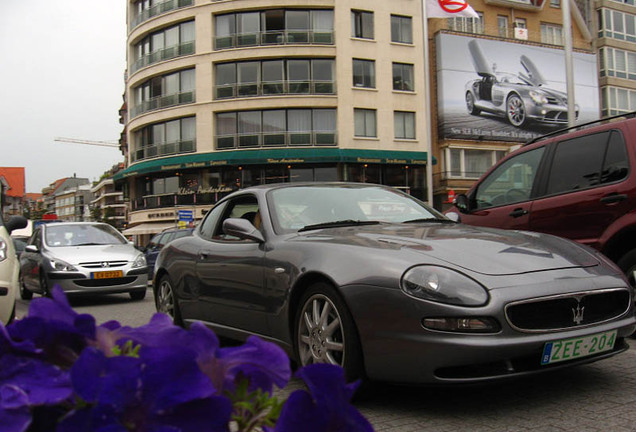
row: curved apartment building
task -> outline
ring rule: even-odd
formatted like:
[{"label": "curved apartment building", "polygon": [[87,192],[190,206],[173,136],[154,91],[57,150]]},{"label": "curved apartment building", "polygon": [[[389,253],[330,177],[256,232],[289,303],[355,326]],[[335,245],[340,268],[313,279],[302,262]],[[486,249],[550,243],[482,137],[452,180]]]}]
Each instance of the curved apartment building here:
[{"label": "curved apartment building", "polygon": [[381,183],[406,189],[414,196],[426,199],[426,154],[424,70],[422,39],[421,1],[409,0],[275,0],[146,0],[128,1],[128,19],[125,150],[128,167],[114,178],[123,185],[130,203],[128,234],[146,236],[173,225],[199,219],[220,197],[236,189],[264,183],[307,181],[349,181]]}]

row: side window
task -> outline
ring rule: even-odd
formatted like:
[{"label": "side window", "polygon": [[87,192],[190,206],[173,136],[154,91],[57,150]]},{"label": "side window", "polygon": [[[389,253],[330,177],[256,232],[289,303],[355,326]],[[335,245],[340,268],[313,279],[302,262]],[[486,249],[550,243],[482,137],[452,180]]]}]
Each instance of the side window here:
[{"label": "side window", "polygon": [[163,248],[164,246],[174,238],[175,233],[173,232],[167,232],[169,233],[165,233],[161,238],[158,244],[159,249]]},{"label": "side window", "polygon": [[624,179],[628,176],[629,170],[629,161],[626,150],[623,135],[618,131],[612,131],[610,138],[603,165],[603,169],[601,175],[601,184],[616,182]]},{"label": "side window", "polygon": [[30,238],[27,245],[34,245],[38,247],[39,250],[41,247],[41,228],[37,228]]},{"label": "side window", "polygon": [[564,141],[558,143],[555,152],[549,174],[546,193],[550,195],[588,188],[600,184],[601,169],[612,130],[602,133],[587,135]]},{"label": "side window", "polygon": [[225,234],[222,229],[223,221],[229,218],[242,218],[249,221],[258,228],[260,228],[260,215],[257,198],[252,195],[245,195],[236,198],[228,202],[226,208],[220,221],[217,225],[212,238],[220,240],[230,240],[237,241],[241,239]]},{"label": "side window", "polygon": [[200,232],[201,236],[207,239],[212,239],[217,226],[226,206],[226,203],[221,203],[223,204],[217,205],[210,210],[203,221],[200,228]]},{"label": "side window", "polygon": [[487,177],[484,180],[478,188],[474,197],[477,209],[499,206],[525,201],[530,198],[538,167],[546,147],[542,147],[525,152],[509,159],[498,167]]},{"label": "side window", "polygon": [[146,248],[151,249],[155,247],[159,244],[160,240],[163,235],[163,233],[159,233],[152,237]]}]

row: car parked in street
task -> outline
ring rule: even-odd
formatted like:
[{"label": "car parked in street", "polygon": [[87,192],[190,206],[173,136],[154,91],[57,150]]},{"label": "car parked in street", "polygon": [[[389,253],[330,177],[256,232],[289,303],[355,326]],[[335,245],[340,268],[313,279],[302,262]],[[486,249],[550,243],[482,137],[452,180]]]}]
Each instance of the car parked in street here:
[{"label": "car parked in street", "polygon": [[402,383],[468,383],[526,375],[599,360],[627,350],[626,336],[635,330],[634,291],[620,270],[600,253],[576,243],[550,235],[475,227],[456,223],[407,194],[385,186],[355,183],[288,183],[254,187],[235,192],[214,205],[192,235],[172,241],[159,254],[153,288],[158,311],[170,314],[177,323],[186,325],[199,320],[224,337],[242,340],[253,334],[278,343],[300,364],[331,363],[343,366],[349,379],[360,377]]},{"label": "car parked in street", "polygon": [[636,122],[635,113],[625,116],[619,116],[556,132],[534,140],[501,160],[483,175],[466,194],[456,196],[454,207],[446,212],[449,216],[466,224],[547,233],[571,239],[594,248],[607,256],[622,269],[634,286],[636,270]]},{"label": "car parked in street", "polygon": [[195,228],[169,228],[153,236],[147,245],[143,249],[148,268],[148,279],[152,280],[154,273],[154,266],[158,255],[162,248],[169,242],[175,239],[191,235]]},{"label": "car parked in street", "polygon": [[20,294],[23,299],[29,299],[36,293],[47,296],[54,285],[59,285],[67,295],[80,294],[128,293],[133,300],[141,300],[146,296],[148,278],[145,257],[118,231],[109,224],[95,222],[61,222],[49,224],[42,224],[36,227],[20,259]]},{"label": "car parked in street", "polygon": [[5,325],[14,320],[15,314],[15,301],[18,290],[18,284],[19,264],[14,245],[10,235],[12,231],[24,228],[27,224],[27,219],[22,216],[11,216],[6,223],[0,213],[0,322]]},{"label": "car parked in street", "polygon": [[28,241],[29,237],[21,236],[13,236],[12,234],[11,238],[14,245],[15,252],[18,258],[18,260],[21,254],[24,250]]}]

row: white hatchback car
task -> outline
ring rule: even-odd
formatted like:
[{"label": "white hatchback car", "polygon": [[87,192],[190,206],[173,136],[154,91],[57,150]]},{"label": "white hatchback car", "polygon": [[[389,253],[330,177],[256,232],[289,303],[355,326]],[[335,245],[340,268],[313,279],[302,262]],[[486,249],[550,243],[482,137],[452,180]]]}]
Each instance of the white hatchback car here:
[{"label": "white hatchback car", "polygon": [[12,321],[15,315],[15,301],[18,288],[19,263],[15,251],[13,242],[10,235],[13,230],[23,228],[27,226],[27,219],[22,216],[12,216],[6,224],[0,214],[0,322],[7,324]]}]

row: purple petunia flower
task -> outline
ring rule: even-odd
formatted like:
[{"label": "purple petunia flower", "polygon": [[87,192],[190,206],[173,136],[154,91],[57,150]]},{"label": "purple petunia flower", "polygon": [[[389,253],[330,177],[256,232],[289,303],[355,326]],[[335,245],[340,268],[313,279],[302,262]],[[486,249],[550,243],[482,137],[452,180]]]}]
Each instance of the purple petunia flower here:
[{"label": "purple petunia flower", "polygon": [[58,430],[62,432],[81,431],[144,431],[179,430],[185,432],[226,431],[232,410],[231,402],[227,398],[215,396],[215,390],[210,381],[200,370],[194,359],[194,353],[186,347],[182,349],[150,347],[141,349],[139,358],[125,356],[107,357],[96,348],[86,348],[70,372],[76,393],[91,405],[87,408],[78,410],[63,420]]},{"label": "purple petunia flower", "polygon": [[359,383],[346,384],[344,370],[338,366],[326,364],[312,364],[299,369],[296,376],[304,380],[309,390],[296,390],[289,397],[283,408],[275,428],[275,432],[292,432],[300,430],[307,432],[362,432],[373,431],[371,424],[351,405],[350,401]]}]

